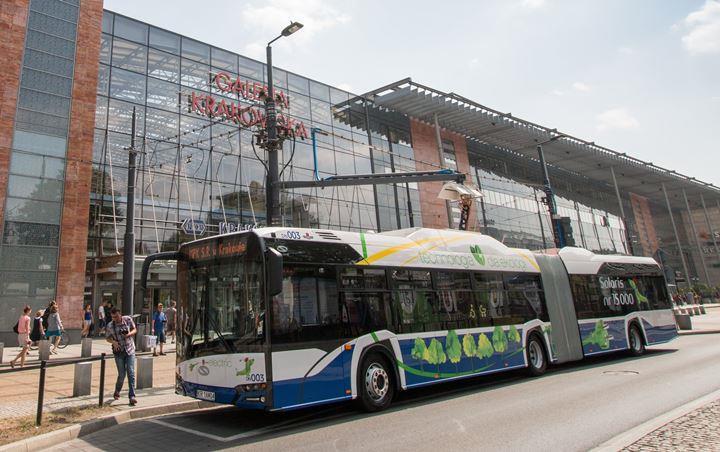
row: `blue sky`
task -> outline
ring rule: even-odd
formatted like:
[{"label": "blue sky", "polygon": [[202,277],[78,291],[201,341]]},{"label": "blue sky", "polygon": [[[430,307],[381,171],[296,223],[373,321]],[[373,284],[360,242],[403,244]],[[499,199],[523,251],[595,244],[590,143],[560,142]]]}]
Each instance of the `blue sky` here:
[{"label": "blue sky", "polygon": [[485,105],[634,156],[720,186],[720,0],[653,1],[647,0],[514,0],[478,1],[274,0],[258,1],[206,0],[104,0],[106,8],[263,61],[265,44],[292,19],[305,23],[305,29],[274,44],[275,65],[359,94],[406,77],[441,90],[455,92]]}]

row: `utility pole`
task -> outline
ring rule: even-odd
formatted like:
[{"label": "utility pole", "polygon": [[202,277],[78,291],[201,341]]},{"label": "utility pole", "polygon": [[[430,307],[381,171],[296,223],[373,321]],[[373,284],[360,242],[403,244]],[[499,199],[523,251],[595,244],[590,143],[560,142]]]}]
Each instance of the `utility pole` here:
[{"label": "utility pole", "polygon": [[128,165],[127,207],[126,224],[124,238],[123,267],[122,312],[127,315],[133,315],[134,307],[134,246],[135,242],[134,237],[134,218],[135,196],[136,151],[135,146],[136,122],[136,114],[135,107],[133,107],[131,130],[131,140],[129,149]]}]

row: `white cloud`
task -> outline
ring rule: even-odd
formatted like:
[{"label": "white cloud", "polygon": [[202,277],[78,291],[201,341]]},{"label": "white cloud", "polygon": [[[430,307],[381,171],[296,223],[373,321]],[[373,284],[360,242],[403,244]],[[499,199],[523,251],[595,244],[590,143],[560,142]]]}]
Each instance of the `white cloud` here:
[{"label": "white cloud", "polygon": [[623,107],[620,107],[607,110],[596,116],[598,122],[597,127],[598,130],[625,129],[625,130],[636,129],[640,126],[639,121],[633,116]]},{"label": "white cloud", "polygon": [[522,6],[527,7],[534,9],[539,8],[545,5],[545,0],[522,0]]},{"label": "white cloud", "polygon": [[711,101],[718,102],[720,102],[720,96],[713,96],[712,98],[711,96]]},{"label": "white cloud", "polygon": [[477,58],[471,58],[473,59],[469,60],[468,65],[472,68],[478,67],[479,65],[479,59]]},{"label": "white cloud", "polygon": [[572,84],[572,88],[577,91],[583,92],[587,92],[591,90],[590,86],[582,82],[578,81]]},{"label": "white cloud", "polygon": [[353,93],[353,88],[350,84],[346,83],[341,83],[337,85],[337,88],[348,92]]},{"label": "white cloud", "polygon": [[620,53],[626,55],[631,55],[635,52],[634,51],[631,47],[625,46],[623,46],[618,49],[619,54]]},{"label": "white cloud", "polygon": [[278,35],[280,31],[292,21],[300,21],[305,27],[289,39],[283,39],[277,44],[288,45],[301,45],[306,43],[319,33],[327,29],[346,23],[351,20],[350,16],[338,10],[330,4],[321,0],[307,0],[300,2],[293,0],[270,0],[264,3],[252,4],[243,7],[240,17],[241,27],[246,30],[253,30],[252,37],[257,39],[245,46],[245,50],[249,56],[263,57],[266,42]]},{"label": "white cloud", "polygon": [[703,6],[698,10],[691,13],[684,19],[683,24],[688,29],[687,33],[681,38],[684,45],[688,52],[692,54],[697,54],[720,53],[720,1],[714,0],[707,0]]},{"label": "white cloud", "polygon": [[557,89],[556,89],[551,92],[552,95],[559,96],[560,97],[565,95],[564,91]]}]

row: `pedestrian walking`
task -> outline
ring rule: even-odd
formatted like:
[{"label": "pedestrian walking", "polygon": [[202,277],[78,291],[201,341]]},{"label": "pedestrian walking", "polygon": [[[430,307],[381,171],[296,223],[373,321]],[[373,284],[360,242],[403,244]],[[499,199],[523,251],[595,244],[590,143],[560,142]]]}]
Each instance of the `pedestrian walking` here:
[{"label": "pedestrian walking", "polygon": [[167,322],[166,335],[172,338],[170,343],[175,343],[175,334],[177,314],[176,305],[176,300],[170,300],[169,305],[165,312],[167,318]]},{"label": "pedestrian walking", "polygon": [[86,304],[84,309],[82,313],[83,323],[82,322],[83,327],[81,333],[81,338],[85,338],[89,336],[91,331],[91,327],[93,322],[93,318],[92,307],[90,304]]},{"label": "pedestrian walking", "polygon": [[53,346],[50,353],[57,354],[57,351],[61,337],[61,335],[64,330],[58,309],[57,303],[53,302],[50,307],[50,311],[47,320],[46,338],[52,342]]},{"label": "pedestrian walking", "polygon": [[43,310],[39,310],[35,313],[35,317],[32,322],[32,327],[30,335],[30,339],[33,345],[37,345],[38,342],[44,338],[45,332],[42,321]]},{"label": "pedestrian walking", "polygon": [[165,333],[165,328],[167,321],[166,315],[163,311],[163,304],[159,303],[156,308],[156,310],[153,314],[152,330],[151,334],[157,336],[157,342],[156,347],[153,351],[153,356],[158,356],[156,349],[159,347],[160,355],[164,356],[163,347],[166,340]]},{"label": "pedestrian walking", "polygon": [[111,343],[118,374],[113,398],[119,400],[126,375],[128,380],[128,393],[130,407],[137,404],[135,389],[135,350],[134,337],[137,332],[136,325],[130,316],[123,316],[121,312],[118,308],[111,308],[110,315],[111,320],[106,327],[107,335],[106,341]]},{"label": "pedestrian walking", "polygon": [[29,316],[31,310],[30,306],[24,306],[23,313],[19,318],[14,330],[18,336],[18,345],[21,349],[17,356],[12,360],[10,362],[11,368],[14,368],[18,360],[20,361],[20,368],[24,367],[25,359],[29,349],[30,341],[29,337],[31,320]]},{"label": "pedestrian walking", "polygon": [[50,302],[43,312],[42,319],[43,328],[44,328],[46,332],[48,329],[48,319],[51,312],[51,307],[56,306],[56,302],[55,300],[51,300]]},{"label": "pedestrian walking", "polygon": [[106,321],[105,312],[104,307],[105,303],[104,301],[98,306],[97,315],[97,334],[100,335],[100,334],[105,335],[105,330],[104,332]]}]

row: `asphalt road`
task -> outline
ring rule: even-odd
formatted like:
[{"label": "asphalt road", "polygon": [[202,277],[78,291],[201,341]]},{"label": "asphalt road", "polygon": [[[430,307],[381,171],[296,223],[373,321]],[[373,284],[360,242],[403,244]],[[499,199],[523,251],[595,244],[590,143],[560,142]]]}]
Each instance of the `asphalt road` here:
[{"label": "asphalt road", "polygon": [[566,451],[587,450],[633,427],[720,388],[720,334],[682,336],[670,344],[650,349],[644,357],[630,358],[622,354],[554,367],[544,377],[531,379],[518,372],[492,378],[486,377],[407,392],[387,411],[372,415],[359,412],[348,404],[282,414],[258,413],[225,408],[162,417],[123,424],[59,446],[56,450],[193,450],[231,449],[299,451],[350,450],[539,450]]}]

